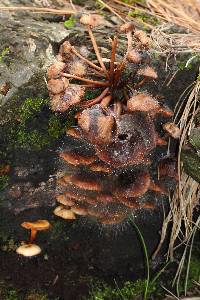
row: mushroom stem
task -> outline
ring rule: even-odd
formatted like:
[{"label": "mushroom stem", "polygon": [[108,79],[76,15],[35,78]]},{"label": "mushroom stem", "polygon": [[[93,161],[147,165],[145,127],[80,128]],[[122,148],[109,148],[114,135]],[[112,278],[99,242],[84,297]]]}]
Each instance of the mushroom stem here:
[{"label": "mushroom stem", "polygon": [[82,104],[82,108],[83,107],[85,108],[91,106],[98,103],[106,96],[109,91],[109,90],[108,86],[107,88],[103,90],[103,91],[100,95],[95,98],[88,101]]},{"label": "mushroom stem", "polygon": [[[94,69],[95,72],[98,71],[97,74],[100,74],[99,72],[102,72],[102,68],[96,65],[83,56],[73,47],[72,48],[72,52],[78,57],[84,61],[90,66]],[[101,75],[102,76],[103,76],[105,75],[101,73]]]},{"label": "mushroom stem", "polygon": [[93,45],[93,47],[95,51],[95,53],[99,62],[99,63],[101,66],[105,74],[107,75],[107,71],[105,66],[104,64],[98,48],[96,41],[91,29],[91,26],[88,26],[88,32]]},{"label": "mushroom stem", "polygon": [[130,50],[131,50],[132,46],[132,32],[129,31],[127,34],[127,55]]},{"label": "mushroom stem", "polygon": [[117,84],[124,68],[126,63],[126,61],[128,54],[132,47],[132,32],[128,32],[127,35],[128,42],[126,43],[128,43],[127,48],[127,50],[122,60],[117,67],[115,74],[115,78],[114,80],[116,83]]},{"label": "mushroom stem", "polygon": [[136,84],[135,85],[133,88],[133,89],[137,89],[141,87],[147,82],[148,78],[146,77],[144,77],[141,81]]},{"label": "mushroom stem", "polygon": [[37,233],[37,229],[33,228],[32,227],[30,234],[29,240],[29,244],[32,244],[36,237]]},{"label": "mushroom stem", "polygon": [[116,53],[117,43],[117,38],[115,37],[113,41],[112,39],[112,49],[110,63],[110,74],[111,80],[113,79],[114,71],[114,66]]},{"label": "mushroom stem", "polygon": [[63,76],[67,78],[70,78],[86,82],[90,84],[92,84],[100,86],[108,86],[109,84],[109,82],[107,81],[104,82],[96,81],[88,79],[73,75],[65,73],[62,73],[62,77]]},{"label": "mushroom stem", "polygon": [[102,108],[103,108],[107,107],[112,99],[112,97],[113,96],[109,95],[105,97],[104,97],[101,102],[100,104]]},{"label": "mushroom stem", "polygon": [[124,68],[125,68],[126,60],[126,55],[125,55],[122,60],[117,67],[114,75],[114,82],[116,86],[118,82]]},{"label": "mushroom stem", "polygon": [[129,99],[128,94],[126,89],[124,87],[123,92],[124,96],[127,102]]},{"label": "mushroom stem", "polygon": [[114,104],[114,112],[117,117],[119,117],[121,115],[122,109],[122,103],[121,105],[120,101],[116,101]]}]

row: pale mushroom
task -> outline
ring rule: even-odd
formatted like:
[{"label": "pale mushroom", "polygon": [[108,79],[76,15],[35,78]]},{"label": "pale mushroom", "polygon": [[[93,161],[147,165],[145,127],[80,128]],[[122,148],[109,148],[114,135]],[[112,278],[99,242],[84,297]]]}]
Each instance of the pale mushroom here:
[{"label": "pale mushroom", "polygon": [[16,251],[17,253],[24,256],[29,257],[35,256],[41,253],[41,249],[38,245],[34,244],[24,244],[20,246],[16,249]]},{"label": "pale mushroom", "polygon": [[62,205],[61,205],[57,207],[56,207],[53,212],[54,214],[55,215],[60,217],[64,219],[72,220],[76,219],[76,217],[73,211]]}]

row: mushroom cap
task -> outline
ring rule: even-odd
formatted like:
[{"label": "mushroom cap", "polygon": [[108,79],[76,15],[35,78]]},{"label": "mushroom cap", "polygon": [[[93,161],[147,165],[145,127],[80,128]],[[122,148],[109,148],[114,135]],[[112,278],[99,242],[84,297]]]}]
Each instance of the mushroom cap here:
[{"label": "mushroom cap", "polygon": [[104,20],[104,19],[101,15],[95,14],[83,14],[80,19],[80,22],[85,25],[88,25],[93,27],[98,26],[102,24],[103,24]]},{"label": "mushroom cap", "polygon": [[133,22],[127,22],[129,23],[122,24],[119,29],[119,30],[121,33],[125,33],[132,32],[135,28],[135,26]]},{"label": "mushroom cap", "polygon": [[148,152],[155,148],[156,144],[156,134],[155,127],[153,121],[150,116],[142,112],[134,112],[131,114],[125,114],[121,116],[116,122],[116,130],[113,143],[105,147],[99,147],[99,145],[95,146],[97,156],[103,161],[108,164],[115,168],[124,167],[130,165],[137,165],[141,163],[146,163],[146,156]]},{"label": "mushroom cap", "polygon": [[155,71],[152,67],[148,66],[142,69],[139,69],[137,73],[137,75],[143,76],[148,78],[157,79],[158,77],[157,73]]},{"label": "mushroom cap", "polygon": [[179,139],[181,134],[181,130],[179,128],[176,124],[172,122],[167,122],[169,123],[165,123],[163,126],[163,129],[172,137],[175,139]]},{"label": "mushroom cap", "polygon": [[142,55],[136,50],[135,49],[131,49],[128,53],[127,58],[128,61],[136,64],[140,63],[142,59]]},{"label": "mushroom cap", "polygon": [[49,79],[54,78],[55,78],[59,77],[61,72],[63,72],[64,68],[66,67],[65,63],[58,61],[57,61],[49,67],[48,72],[48,77]]},{"label": "mushroom cap", "polygon": [[41,249],[38,245],[34,244],[26,244],[19,246],[16,250],[17,253],[24,256],[29,257],[37,255],[40,253],[41,253]]},{"label": "mushroom cap", "polygon": [[97,144],[109,144],[112,142],[112,138],[115,121],[113,116],[109,110],[105,110],[98,104],[90,108],[83,110],[78,119],[78,124],[80,127],[82,131],[84,136],[90,143]]},{"label": "mushroom cap", "polygon": [[150,38],[148,37],[144,31],[140,30],[136,30],[134,33],[135,38],[140,42],[142,46],[148,48],[150,46],[151,42]]},{"label": "mushroom cap", "polygon": [[60,217],[64,219],[72,220],[76,219],[76,217],[74,213],[75,212],[73,212],[69,209],[62,205],[61,205],[57,207],[56,207],[53,212],[54,214],[55,215]]},{"label": "mushroom cap", "polygon": [[38,220],[34,222],[24,222],[20,225],[24,228],[27,229],[35,229],[39,231],[46,230],[48,230],[49,229],[51,225],[50,224],[47,220]]},{"label": "mushroom cap", "polygon": [[155,110],[159,111],[160,107],[159,103],[152,97],[149,94],[145,93],[138,93],[130,98],[127,103],[127,107],[129,111],[146,111],[146,112],[150,111]]}]

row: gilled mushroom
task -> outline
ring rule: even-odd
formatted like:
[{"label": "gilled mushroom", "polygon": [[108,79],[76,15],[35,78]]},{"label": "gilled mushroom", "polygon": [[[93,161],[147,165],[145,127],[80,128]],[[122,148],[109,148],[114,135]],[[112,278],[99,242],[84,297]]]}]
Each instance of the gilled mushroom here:
[{"label": "gilled mushroom", "polygon": [[142,69],[140,69],[137,71],[137,75],[147,77],[145,78],[157,79],[158,77],[157,73],[155,71],[152,67],[148,66]]},{"label": "gilled mushroom", "polygon": [[135,38],[140,42],[143,47],[148,48],[150,46],[151,42],[150,38],[148,38],[145,32],[141,30],[136,30],[134,33]]},{"label": "gilled mushroom", "polygon": [[82,86],[74,84],[72,85],[70,84],[62,93],[53,95],[51,97],[51,102],[52,110],[55,111],[63,112],[67,111],[70,107],[75,105],[79,103],[81,101],[83,94],[84,96],[85,88]]},{"label": "gilled mushroom", "polygon": [[93,163],[89,166],[90,170],[94,171],[95,172],[111,173],[112,171],[112,169],[108,166],[105,164],[101,162],[97,162],[95,163],[95,162]]},{"label": "gilled mushroom", "polygon": [[65,66],[66,66],[64,62],[57,61],[49,67],[48,72],[48,78],[51,79],[55,79],[59,77],[65,68]]},{"label": "gilled mushroom", "polygon": [[90,142],[98,145],[99,144],[108,144],[112,142],[112,139],[113,129],[115,121],[113,116],[106,111],[104,111],[100,105],[95,105],[94,107],[87,109],[84,110],[80,115],[78,119],[78,123],[83,132],[83,134]]},{"label": "gilled mushroom", "polygon": [[74,205],[74,201],[66,196],[67,195],[61,194],[59,195],[57,195],[56,198],[57,202],[58,202],[63,205],[68,206],[72,206]]},{"label": "gilled mushroom", "polygon": [[100,191],[101,189],[101,184],[94,180],[88,178],[84,178],[81,176],[77,175],[71,176],[73,175],[65,175],[63,178],[65,182],[76,186],[81,189],[95,191]]},{"label": "gilled mushroom", "polygon": [[81,134],[79,129],[74,127],[73,129],[73,127],[66,130],[66,135],[69,135],[75,138],[81,138]]},{"label": "gilled mushroom", "polygon": [[30,257],[35,256],[41,253],[41,249],[38,245],[34,244],[24,244],[20,246],[16,249],[16,251],[17,253],[26,257]]},{"label": "gilled mushroom", "polygon": [[79,194],[73,191],[66,191],[64,194],[64,195],[73,199],[77,201],[84,201],[89,204],[96,204],[96,202],[95,198],[90,197],[88,196],[82,195],[84,194]]},{"label": "gilled mushroom", "polygon": [[70,164],[77,166],[78,165],[89,165],[95,161],[96,159],[96,157],[94,156],[86,156],[74,153],[66,152],[60,152],[59,155],[62,158],[67,162]]},{"label": "gilled mushroom", "polygon": [[59,94],[63,92],[68,86],[69,84],[69,80],[65,78],[60,78],[62,79],[50,79],[48,82],[48,89],[50,93],[55,94]]},{"label": "gilled mushroom", "polygon": [[26,243],[18,247],[16,250],[17,253],[22,255],[25,256],[33,256],[38,254],[41,252],[41,248],[38,245],[34,244],[33,243],[36,237],[37,231],[42,231],[47,230],[49,229],[51,225],[50,224],[47,220],[38,220],[34,222],[24,222],[20,225],[24,228],[30,230],[30,235],[28,243]]},{"label": "gilled mushroom", "polygon": [[122,197],[118,198],[118,201],[127,207],[133,209],[139,209],[140,207],[139,203],[136,202],[136,199],[132,198],[129,198]]},{"label": "gilled mushroom", "polygon": [[104,19],[101,15],[95,14],[83,14],[80,19],[80,22],[85,25],[88,25],[92,27],[95,27],[103,24],[104,20]]},{"label": "gilled mushroom", "polygon": [[88,215],[88,213],[86,207],[82,205],[83,206],[79,205],[75,204],[77,205],[72,206],[71,209],[75,214],[84,216],[87,215]]},{"label": "gilled mushroom", "polygon": [[127,59],[129,62],[137,64],[141,62],[142,60],[142,56],[137,50],[133,49],[132,49],[128,52],[127,57]]},{"label": "gilled mushroom", "polygon": [[133,32],[135,28],[135,26],[133,22],[127,22],[129,23],[122,24],[119,29],[120,32],[123,33]]},{"label": "gilled mushroom", "polygon": [[134,182],[129,184],[126,186],[122,188],[117,188],[113,193],[119,200],[120,202],[120,198],[132,198],[138,197],[146,193],[150,186],[151,181],[150,180],[150,174],[147,172],[142,172],[139,174],[137,174],[137,176]]},{"label": "gilled mushroom", "polygon": [[169,123],[165,123],[163,126],[163,129],[172,137],[175,139],[179,139],[181,134],[181,130],[179,128],[176,124],[172,122],[167,122]]},{"label": "gilled mushroom", "polygon": [[46,220],[38,220],[34,222],[23,222],[21,225],[23,228],[28,229],[30,230],[30,234],[29,243],[32,243],[35,239],[38,231],[44,231],[49,229],[50,227],[50,223]]},{"label": "gilled mushroom", "polygon": [[55,215],[60,217],[64,219],[72,220],[76,219],[76,217],[73,211],[72,210],[67,208],[66,206],[61,205],[57,207],[56,207],[53,212],[54,214]]},{"label": "gilled mushroom", "polygon": [[82,77],[86,74],[87,70],[86,64],[79,59],[77,59],[73,60],[69,65],[69,69],[68,72],[73,75],[77,76]]}]

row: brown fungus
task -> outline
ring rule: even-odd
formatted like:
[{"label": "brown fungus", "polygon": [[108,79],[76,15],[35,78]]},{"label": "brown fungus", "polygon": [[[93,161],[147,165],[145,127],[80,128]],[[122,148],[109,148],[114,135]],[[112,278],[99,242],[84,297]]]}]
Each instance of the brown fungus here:
[{"label": "brown fungus", "polygon": [[[60,151],[60,157],[71,166],[64,166],[63,177],[58,179],[57,183],[60,187],[60,194],[56,199],[65,205],[57,208],[58,214],[74,217],[75,213],[95,217],[103,224],[116,224],[121,222],[133,211],[152,208],[156,205],[156,201],[148,202],[146,195],[156,193],[168,193],[167,189],[155,180],[155,176],[150,174],[156,174],[157,166],[160,173],[161,178],[168,167],[160,165],[160,171],[155,158],[156,148],[162,146],[159,152],[162,152],[167,141],[161,137],[163,132],[158,132],[164,122],[159,119],[172,117],[173,113],[167,106],[159,101],[157,95],[152,96],[148,90],[148,82],[156,80],[158,76],[157,72],[152,68],[149,48],[151,41],[144,31],[136,30],[132,22],[124,24],[116,31],[116,35],[109,39],[111,46],[109,57],[101,57],[107,52],[98,46],[93,27],[103,25],[105,19],[95,14],[83,14],[80,20],[82,24],[86,25],[96,59],[92,56],[85,46],[73,45],[69,41],[65,41],[60,47],[56,62],[48,70],[48,84],[52,110],[65,113],[71,109],[75,110],[76,127],[72,127],[66,130],[68,145],[66,150]],[[163,125],[163,129],[176,138],[178,134],[172,132],[173,127],[168,119],[167,123]],[[126,48],[123,52],[118,36],[121,34],[126,35],[127,41]],[[94,93],[94,97],[88,100],[88,91]],[[169,174],[173,173],[169,164]],[[72,205],[72,210],[67,207]]]}]

